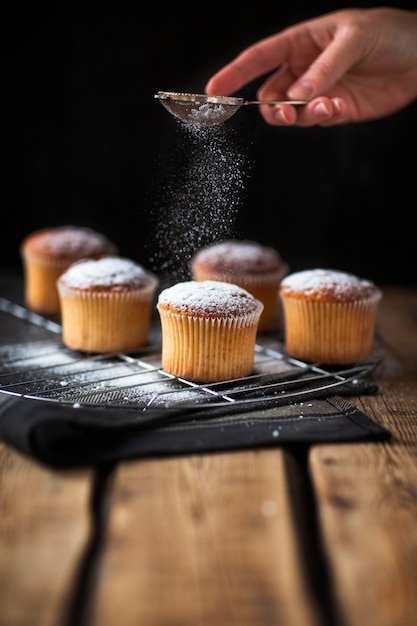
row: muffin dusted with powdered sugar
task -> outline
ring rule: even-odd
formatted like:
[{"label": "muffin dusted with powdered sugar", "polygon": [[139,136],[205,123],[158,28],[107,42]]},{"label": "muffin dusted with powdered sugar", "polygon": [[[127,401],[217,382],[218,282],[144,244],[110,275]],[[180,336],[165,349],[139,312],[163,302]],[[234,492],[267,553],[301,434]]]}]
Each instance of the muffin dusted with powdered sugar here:
[{"label": "muffin dusted with powdered sugar", "polygon": [[25,301],[28,308],[42,314],[51,315],[59,314],[60,310],[56,281],[65,269],[78,260],[86,258],[99,258],[106,255],[114,255],[118,253],[118,247],[104,235],[89,228],[70,225],[61,226],[39,229],[29,234],[23,241],[20,248],[20,252],[23,264],[25,279]]},{"label": "muffin dusted with powdered sugar", "polygon": [[161,320],[162,336],[162,366],[164,370],[173,375],[193,381],[210,383],[237,378],[250,374],[253,368],[256,335],[263,304],[242,288],[236,285],[219,281],[188,281],[176,284],[162,291],[159,296],[157,306]]},{"label": "muffin dusted with powdered sugar", "polygon": [[191,259],[191,267],[192,277],[196,280],[214,280],[233,283],[249,291],[254,297],[262,302],[264,307],[258,326],[258,331],[270,330],[275,327],[278,321],[279,307],[278,289],[282,279],[288,271],[288,266],[275,249],[253,241],[232,239],[213,244],[197,251]]},{"label": "muffin dusted with powdered sugar", "polygon": [[346,364],[362,360],[369,356],[373,349],[378,304],[382,296],[382,292],[372,281],[358,277],[353,274],[331,269],[310,269],[291,274],[284,278],[280,287],[280,296],[283,304],[285,328],[285,343],[288,354],[305,361],[333,364]]},{"label": "muffin dusted with powdered sugar", "polygon": [[93,260],[83,260],[71,265],[60,277],[57,284],[60,299],[62,319],[62,339],[66,346],[72,349],[97,353],[134,351],[147,343],[150,327],[153,299],[159,281],[153,274],[131,259],[116,256]]}]

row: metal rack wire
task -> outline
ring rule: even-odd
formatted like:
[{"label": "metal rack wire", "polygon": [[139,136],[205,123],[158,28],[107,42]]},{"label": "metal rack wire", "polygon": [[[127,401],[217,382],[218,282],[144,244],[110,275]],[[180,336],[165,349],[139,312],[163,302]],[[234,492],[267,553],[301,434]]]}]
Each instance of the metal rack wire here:
[{"label": "metal rack wire", "polygon": [[0,393],[69,405],[78,408],[83,406],[124,409],[136,409],[142,411],[224,407],[241,407],[262,404],[286,404],[326,394],[334,395],[343,387],[369,375],[383,358],[383,347],[379,343],[368,360],[343,368],[331,368],[318,364],[310,364],[288,357],[277,333],[259,335],[257,342],[252,376],[211,384],[199,384],[170,375],[161,368],[160,355],[160,331],[157,321],[153,326],[150,337],[150,344],[138,352],[126,354],[107,354],[101,355],[71,351],[61,342],[61,327],[59,323],[35,314],[23,307],[4,298],[0,298]]}]

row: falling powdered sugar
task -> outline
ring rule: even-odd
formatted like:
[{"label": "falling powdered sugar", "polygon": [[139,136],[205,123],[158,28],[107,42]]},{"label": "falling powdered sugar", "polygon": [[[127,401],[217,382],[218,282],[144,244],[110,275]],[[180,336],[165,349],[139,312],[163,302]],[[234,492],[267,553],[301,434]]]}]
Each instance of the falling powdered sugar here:
[{"label": "falling powdered sugar", "polygon": [[233,129],[221,127],[206,127],[178,122],[178,132],[179,144],[170,148],[176,152],[167,158],[161,175],[165,180],[154,194],[154,206],[155,230],[153,240],[150,244],[149,261],[155,271],[161,274],[166,274],[168,283],[186,279],[190,277],[189,262],[194,252],[204,246],[219,240],[232,237],[235,233],[236,218],[241,202],[249,169],[245,157],[239,147]]}]

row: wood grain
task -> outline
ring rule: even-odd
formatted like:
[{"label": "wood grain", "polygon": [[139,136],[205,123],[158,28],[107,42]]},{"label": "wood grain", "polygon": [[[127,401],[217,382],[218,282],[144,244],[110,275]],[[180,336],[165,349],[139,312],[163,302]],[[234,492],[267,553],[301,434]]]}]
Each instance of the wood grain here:
[{"label": "wood grain", "polygon": [[127,626],[142,624],[152,626],[169,624],[181,626],[252,625],[318,626],[318,608],[305,581],[300,539],[304,519],[301,500],[297,503],[300,475],[290,456],[279,450],[207,455],[124,464],[118,470],[113,489],[106,552],[102,563],[100,580],[91,623],[97,626],[113,625],[117,622]]},{"label": "wood grain", "polygon": [[325,547],[334,587],[335,600],[343,625],[352,626],[411,626],[417,622],[417,293],[391,290],[385,295],[385,305],[379,321],[381,334],[387,347],[387,356],[377,376],[381,391],[374,397],[362,397],[355,402],[365,413],[391,430],[393,437],[389,442],[374,444],[319,446],[312,449],[310,455],[311,471],[316,492],[318,512]]},{"label": "wood grain", "polygon": [[89,538],[90,528],[88,509],[91,486],[91,471],[67,472],[50,471],[41,467],[0,443],[0,626],[55,626],[60,623],[68,604],[80,561]]}]

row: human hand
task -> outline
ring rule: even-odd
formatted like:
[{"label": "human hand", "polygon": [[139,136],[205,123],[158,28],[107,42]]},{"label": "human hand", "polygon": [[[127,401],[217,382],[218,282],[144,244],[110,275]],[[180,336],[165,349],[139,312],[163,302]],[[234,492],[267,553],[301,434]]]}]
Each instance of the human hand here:
[{"label": "human hand", "polygon": [[260,106],[260,110],[266,122],[272,125],[324,126],[375,119],[389,115],[403,108],[417,98],[417,12],[391,8],[349,9],[337,11],[299,23],[252,45],[212,76],[206,86],[206,93],[213,95],[230,95],[251,81],[268,72],[273,72],[258,90],[258,100],[306,99],[309,104],[298,108],[285,104]]}]

